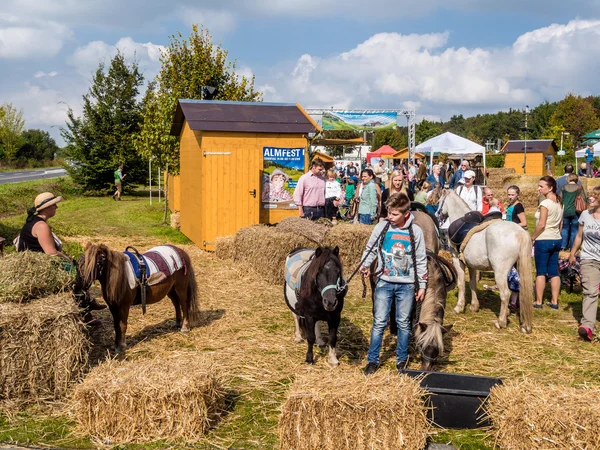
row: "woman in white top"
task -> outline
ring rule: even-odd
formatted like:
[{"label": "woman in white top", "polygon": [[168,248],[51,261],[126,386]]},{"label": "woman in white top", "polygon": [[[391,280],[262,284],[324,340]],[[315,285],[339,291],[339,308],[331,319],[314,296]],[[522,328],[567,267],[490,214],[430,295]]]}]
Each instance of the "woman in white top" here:
[{"label": "woman in white top", "polygon": [[534,255],[536,267],[536,297],[535,308],[542,308],[543,293],[546,285],[546,279],[550,281],[552,300],[546,304],[553,309],[558,309],[558,298],[560,290],[560,278],[558,268],[558,258],[562,241],[561,232],[563,221],[563,208],[557,193],[557,185],[555,179],[550,176],[543,176],[538,183],[538,191],[544,198],[535,214],[537,224],[531,239],[534,246]]},{"label": "woman in white top", "polygon": [[583,316],[577,333],[585,340],[591,342],[593,338],[593,332],[596,321],[598,300],[598,287],[600,283],[600,186],[595,186],[588,195],[590,210],[583,211],[579,217],[579,228],[569,258],[571,265],[576,263],[575,253],[581,246],[581,282],[584,296],[582,304],[582,312]]}]

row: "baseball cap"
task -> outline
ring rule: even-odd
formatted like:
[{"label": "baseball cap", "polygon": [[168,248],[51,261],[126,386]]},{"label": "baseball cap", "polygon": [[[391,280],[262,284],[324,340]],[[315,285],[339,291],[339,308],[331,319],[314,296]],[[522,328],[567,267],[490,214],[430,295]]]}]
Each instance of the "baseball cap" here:
[{"label": "baseball cap", "polygon": [[464,174],[464,178],[466,179],[475,178],[475,174],[474,171],[470,170],[467,170]]}]

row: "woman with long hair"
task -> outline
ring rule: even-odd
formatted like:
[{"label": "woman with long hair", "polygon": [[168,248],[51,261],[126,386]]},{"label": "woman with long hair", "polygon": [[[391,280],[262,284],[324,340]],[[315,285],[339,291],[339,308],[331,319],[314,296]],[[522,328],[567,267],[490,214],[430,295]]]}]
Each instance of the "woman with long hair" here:
[{"label": "woman with long hair", "polygon": [[391,175],[391,185],[382,192],[380,221],[386,218],[388,214],[387,208],[385,205],[388,199],[394,194],[402,192],[406,194],[412,202],[415,199],[411,191],[409,190],[405,181],[403,172],[400,170],[394,170]]},{"label": "woman with long hair", "polygon": [[563,222],[563,210],[560,198],[557,193],[557,185],[555,179],[550,176],[543,176],[538,183],[538,192],[544,198],[535,214],[537,224],[531,239],[534,246],[534,254],[536,269],[536,300],[534,304],[534,308],[542,308],[542,300],[547,278],[551,286],[551,302],[546,303],[550,308],[558,310],[558,298],[560,290],[560,279],[558,267],[558,258],[562,243],[561,230]]},{"label": "woman with long hair", "polygon": [[596,186],[589,192],[588,199],[590,209],[582,212],[579,218],[579,228],[569,256],[569,263],[576,264],[575,252],[581,247],[581,281],[584,297],[582,303],[582,318],[577,333],[585,340],[591,342],[596,321],[598,300],[598,288],[600,281],[600,186]]},{"label": "woman with long hair", "polygon": [[379,197],[374,178],[374,172],[370,169],[361,170],[362,187],[359,194],[358,216],[360,224],[372,224],[374,219],[376,218],[379,207]]}]

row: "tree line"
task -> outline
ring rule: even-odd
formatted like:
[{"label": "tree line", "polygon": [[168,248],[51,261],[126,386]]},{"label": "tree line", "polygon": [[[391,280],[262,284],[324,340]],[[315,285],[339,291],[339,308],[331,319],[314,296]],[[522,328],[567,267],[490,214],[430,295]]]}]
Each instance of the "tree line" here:
[{"label": "tree line", "polygon": [[0,108],[0,167],[7,166],[20,168],[29,167],[41,167],[52,164],[60,150],[55,141],[48,132],[37,129],[25,129],[25,123],[23,119],[23,112],[15,107],[10,103],[4,103]]}]

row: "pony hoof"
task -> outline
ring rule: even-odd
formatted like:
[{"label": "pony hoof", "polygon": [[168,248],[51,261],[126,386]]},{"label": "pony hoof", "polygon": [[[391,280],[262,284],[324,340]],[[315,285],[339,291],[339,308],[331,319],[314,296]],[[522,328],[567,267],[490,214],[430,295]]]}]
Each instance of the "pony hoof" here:
[{"label": "pony hoof", "polygon": [[470,305],[469,310],[472,312],[477,312],[479,311],[479,307],[477,306],[476,308],[474,305]]},{"label": "pony hoof", "polygon": [[314,360],[309,361],[309,360],[304,361],[306,362],[306,364],[314,365],[315,364]]},{"label": "pony hoof", "polygon": [[187,327],[182,327],[180,331],[182,333],[189,333],[190,331],[191,330]]},{"label": "pony hoof", "polygon": [[303,339],[300,337],[295,337],[295,343],[299,344],[303,342]]},{"label": "pony hoof", "polygon": [[454,309],[454,312],[458,314],[462,313],[464,312],[464,308],[462,308],[458,306],[457,305]]},{"label": "pony hoof", "polygon": [[506,328],[506,322],[501,322],[497,320],[495,321],[494,322],[494,326],[499,329]]},{"label": "pony hoof", "polygon": [[329,360],[329,365],[333,367],[337,367],[339,365],[339,361],[337,360],[333,361]]},{"label": "pony hoof", "polygon": [[527,327],[523,326],[521,328],[521,332],[525,334],[530,334],[532,331],[531,327]]}]

